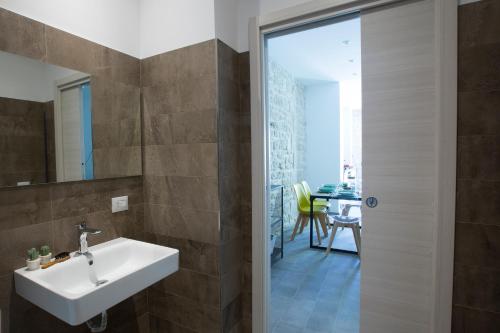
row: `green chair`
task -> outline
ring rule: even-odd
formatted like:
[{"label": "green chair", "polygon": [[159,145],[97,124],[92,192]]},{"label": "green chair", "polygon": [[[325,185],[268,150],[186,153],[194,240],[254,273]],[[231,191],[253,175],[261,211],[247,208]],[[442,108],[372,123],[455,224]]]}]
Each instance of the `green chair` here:
[{"label": "green chair", "polygon": [[[319,206],[328,208],[331,206],[330,202],[325,199],[315,199],[315,201],[313,203],[314,206]],[[310,187],[306,181],[302,181],[301,183],[303,187],[305,193],[310,203],[310,197],[312,192],[310,188]]]},{"label": "green chair", "polygon": [[[309,200],[307,196],[301,183],[293,184],[293,188],[296,195],[297,203],[298,215],[290,241],[294,239],[296,234],[300,225],[300,233],[302,233],[305,226],[307,226],[309,222],[310,206]],[[321,224],[321,227],[324,233],[325,237],[328,235],[327,226],[327,211],[326,207],[322,206],[313,206],[313,219],[315,224],[316,232],[319,244],[321,244],[321,237],[319,228],[319,224]]]}]

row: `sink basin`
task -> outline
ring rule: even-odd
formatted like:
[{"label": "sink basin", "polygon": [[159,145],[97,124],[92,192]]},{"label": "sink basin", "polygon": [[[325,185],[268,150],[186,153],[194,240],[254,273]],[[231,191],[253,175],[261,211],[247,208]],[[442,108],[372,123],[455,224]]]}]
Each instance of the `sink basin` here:
[{"label": "sink basin", "polygon": [[[124,238],[119,238],[88,248],[94,257],[94,264],[90,267],[85,256],[74,256],[73,252],[70,259],[46,269],[40,269],[33,271],[28,271],[26,267],[16,270],[14,275],[16,292],[24,298],[71,325],[79,325],[160,280],[177,271],[179,263],[179,251],[171,248]],[[96,278],[103,283],[98,285],[91,280]]]}]

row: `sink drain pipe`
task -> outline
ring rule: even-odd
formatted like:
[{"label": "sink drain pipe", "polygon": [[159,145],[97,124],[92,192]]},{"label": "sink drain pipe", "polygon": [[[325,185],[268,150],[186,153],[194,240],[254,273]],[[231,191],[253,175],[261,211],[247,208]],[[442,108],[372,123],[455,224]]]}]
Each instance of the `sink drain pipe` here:
[{"label": "sink drain pipe", "polygon": [[104,332],[107,326],[107,312],[103,311],[101,314],[94,317],[87,321],[86,323],[89,328],[91,332]]}]

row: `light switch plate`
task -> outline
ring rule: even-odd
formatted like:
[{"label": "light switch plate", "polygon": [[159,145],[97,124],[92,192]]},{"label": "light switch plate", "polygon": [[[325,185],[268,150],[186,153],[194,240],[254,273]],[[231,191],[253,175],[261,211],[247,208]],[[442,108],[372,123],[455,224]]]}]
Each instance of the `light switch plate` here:
[{"label": "light switch plate", "polygon": [[112,198],[112,213],[121,212],[119,211],[124,211],[128,210],[128,196],[121,196],[123,197],[118,197]]}]

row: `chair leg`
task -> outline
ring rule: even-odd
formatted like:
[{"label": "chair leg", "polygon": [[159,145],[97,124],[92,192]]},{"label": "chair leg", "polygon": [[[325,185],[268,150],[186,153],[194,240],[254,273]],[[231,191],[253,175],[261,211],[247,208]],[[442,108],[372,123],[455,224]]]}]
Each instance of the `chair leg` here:
[{"label": "chair leg", "polygon": [[317,237],[319,246],[320,244],[321,246],[321,237],[319,227],[318,218],[316,217],[314,217],[314,221]]},{"label": "chair leg", "polygon": [[306,215],[300,214],[301,218],[301,224],[299,233],[301,234],[306,226],[308,225],[309,219],[309,215]]},{"label": "chair leg", "polygon": [[338,226],[334,221],[334,223],[331,233],[329,242],[326,250],[325,255],[328,255],[331,250],[331,248],[333,244],[336,232],[337,232]]},{"label": "chair leg", "polygon": [[329,229],[332,229],[334,224],[333,219],[327,214],[326,218],[327,222],[327,225]]},{"label": "chair leg", "polygon": [[361,235],[359,231],[359,224],[357,223],[353,225],[352,226],[352,233],[354,237],[354,241],[356,244],[356,248],[358,251],[358,255],[361,255]]},{"label": "chair leg", "polygon": [[323,233],[324,233],[324,237],[326,237],[328,236],[327,223],[327,214],[321,214],[320,213],[319,218]]},{"label": "chair leg", "polygon": [[299,213],[297,217],[295,226],[294,227],[293,232],[290,239],[292,242],[294,239],[299,226],[302,222],[302,215]]},{"label": "chair leg", "polygon": [[355,240],[357,249],[358,251],[358,255],[361,255],[361,240],[360,227],[357,223],[353,225],[353,232],[355,236]]}]

